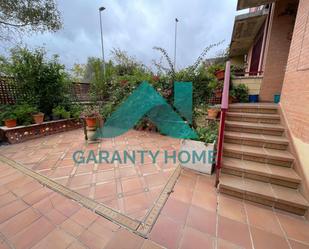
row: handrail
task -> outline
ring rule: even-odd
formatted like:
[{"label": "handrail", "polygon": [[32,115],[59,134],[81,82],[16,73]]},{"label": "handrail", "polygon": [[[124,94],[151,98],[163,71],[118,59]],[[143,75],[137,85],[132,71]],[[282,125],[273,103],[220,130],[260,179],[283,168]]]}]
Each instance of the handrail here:
[{"label": "handrail", "polygon": [[223,145],[224,139],[225,119],[226,113],[228,109],[229,101],[229,97],[230,77],[230,65],[231,67],[230,60],[226,62],[225,74],[223,91],[222,98],[221,107],[220,122],[218,139],[217,148],[216,169],[216,181],[215,186],[217,187],[219,183],[220,172],[222,164]]}]

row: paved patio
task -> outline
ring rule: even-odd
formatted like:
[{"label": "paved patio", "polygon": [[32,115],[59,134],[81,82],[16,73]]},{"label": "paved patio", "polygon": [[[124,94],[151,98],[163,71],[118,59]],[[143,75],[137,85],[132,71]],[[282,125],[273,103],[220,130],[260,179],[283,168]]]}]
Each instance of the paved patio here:
[{"label": "paved patio", "polygon": [[[187,170],[183,170],[168,200],[147,239],[141,237],[92,212],[66,197],[43,186],[30,177],[23,174],[5,163],[0,163],[0,249],[7,248],[25,249],[30,248],[112,248],[130,249],[170,248],[192,249],[205,248],[281,248],[300,249],[309,247],[309,223],[304,218],[273,210],[266,207],[218,194],[214,186],[214,177],[197,174]],[[22,144],[0,147],[0,154],[26,165],[30,169],[45,175],[64,185],[133,217],[143,218],[163,188],[168,178],[175,169],[173,165],[164,168],[162,163],[141,165],[95,165],[80,166],[72,164],[72,152],[85,146],[81,130],[77,130],[39,139],[32,140]],[[156,134],[132,131],[125,135],[123,139],[107,140],[99,144],[91,144],[88,148],[100,149],[104,146],[120,149],[134,148],[179,150],[179,141]],[[140,184],[126,184],[128,180],[140,180]],[[102,179],[101,172],[105,172],[108,177]],[[96,188],[102,185],[107,188]],[[109,185],[115,186],[109,189]],[[102,195],[97,193],[107,193]]]},{"label": "paved patio", "polygon": [[134,165],[131,162],[123,163],[95,163],[93,160],[88,163],[76,164],[73,159],[74,152],[83,150],[85,158],[92,150],[98,157],[98,151],[102,150],[107,151],[111,154],[115,151],[137,151],[148,150],[155,151],[159,150],[176,151],[180,149],[180,140],[167,137],[155,133],[131,131],[114,139],[104,139],[99,143],[87,144],[84,139],[83,130],[77,130],[68,132],[28,141],[20,144],[0,147],[0,154],[20,163],[28,168],[48,177],[62,185],[96,201],[104,204],[124,214],[137,219],[143,219],[161,192],[176,167],[172,162],[165,164],[162,157],[158,157],[157,163],[153,164],[152,159],[149,155],[145,155],[144,165],[139,162]]}]

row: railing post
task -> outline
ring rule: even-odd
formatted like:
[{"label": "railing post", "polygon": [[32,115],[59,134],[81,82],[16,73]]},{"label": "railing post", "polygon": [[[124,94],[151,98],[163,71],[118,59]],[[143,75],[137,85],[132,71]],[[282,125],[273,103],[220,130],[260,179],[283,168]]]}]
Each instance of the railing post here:
[{"label": "railing post", "polygon": [[230,61],[227,61],[225,70],[225,74],[223,92],[221,106],[220,122],[218,140],[217,147],[216,168],[216,179],[215,186],[217,187],[219,183],[220,172],[222,164],[223,146],[224,139],[225,119],[226,113],[228,109],[229,99],[230,76]]}]

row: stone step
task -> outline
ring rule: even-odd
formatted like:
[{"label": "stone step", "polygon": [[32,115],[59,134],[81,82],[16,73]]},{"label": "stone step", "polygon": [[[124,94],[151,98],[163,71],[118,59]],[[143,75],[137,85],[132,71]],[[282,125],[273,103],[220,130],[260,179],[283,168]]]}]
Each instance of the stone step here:
[{"label": "stone step", "polygon": [[247,133],[239,132],[225,131],[224,136],[225,142],[227,143],[240,144],[251,146],[267,148],[274,149],[282,150],[286,150],[289,144],[289,142],[287,138],[282,136],[276,136],[259,134]]},{"label": "stone step", "polygon": [[257,104],[243,103],[239,103],[237,104],[233,104],[229,105],[229,112],[252,113],[274,114],[276,114],[278,113],[278,105],[276,104],[265,104],[267,103],[261,104]]},{"label": "stone step", "polygon": [[251,123],[247,122],[231,121],[226,121],[225,124],[225,130],[227,131],[231,131],[249,133],[260,134],[278,136],[282,136],[285,130],[283,126],[279,124],[271,124]]},{"label": "stone step", "polygon": [[259,203],[265,205],[270,206],[274,208],[283,210],[299,215],[304,216],[309,206],[308,202],[305,199],[296,189],[289,188],[269,183],[258,181],[241,177],[229,175],[222,173],[220,179],[219,187],[219,191],[222,193],[233,196],[243,199]]},{"label": "stone step", "polygon": [[294,159],[293,155],[287,151],[278,150],[266,148],[262,148],[244,145],[227,143],[224,143],[223,148],[223,154],[225,157],[229,157],[241,159],[251,161],[276,165],[284,167],[291,167],[293,163]]},{"label": "stone step", "polygon": [[292,168],[280,167],[273,165],[262,163],[250,161],[243,160],[232,158],[224,157],[222,164],[222,172],[228,174],[239,176],[245,178],[266,182],[278,185],[292,188],[297,189],[301,181],[301,179],[297,174]]},{"label": "stone step", "polygon": [[253,123],[263,123],[276,124],[280,123],[280,116],[277,114],[271,114],[255,113],[251,113],[231,112],[227,112],[227,120],[232,121],[248,122]]}]

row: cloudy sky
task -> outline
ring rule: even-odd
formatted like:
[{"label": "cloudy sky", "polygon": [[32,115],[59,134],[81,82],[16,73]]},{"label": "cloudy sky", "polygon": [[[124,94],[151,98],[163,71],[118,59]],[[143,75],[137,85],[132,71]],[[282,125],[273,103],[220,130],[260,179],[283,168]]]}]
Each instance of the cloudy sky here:
[{"label": "cloudy sky", "polygon": [[236,9],[237,0],[125,0],[58,0],[58,6],[62,16],[64,28],[56,33],[47,33],[24,38],[24,42],[31,47],[44,45],[50,54],[55,53],[59,54],[61,61],[70,67],[75,63],[85,63],[89,56],[101,57],[101,50],[98,7],[102,6],[106,7],[103,16],[104,40],[106,59],[110,58],[110,49],[115,48],[120,48],[125,50],[147,65],[151,65],[151,60],[160,58],[158,52],[153,50],[153,46],[159,46],[165,48],[173,58],[174,40],[174,21],[176,16],[179,20],[178,28],[177,67],[181,68],[194,62],[205,46],[224,40],[226,41],[219,47],[214,49],[209,53],[208,57],[216,55],[218,51],[229,45]]}]

